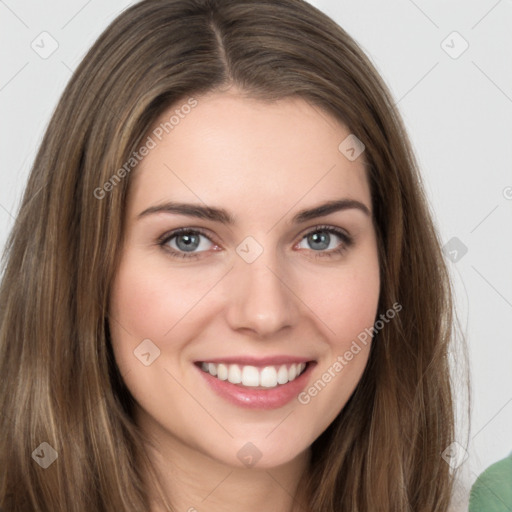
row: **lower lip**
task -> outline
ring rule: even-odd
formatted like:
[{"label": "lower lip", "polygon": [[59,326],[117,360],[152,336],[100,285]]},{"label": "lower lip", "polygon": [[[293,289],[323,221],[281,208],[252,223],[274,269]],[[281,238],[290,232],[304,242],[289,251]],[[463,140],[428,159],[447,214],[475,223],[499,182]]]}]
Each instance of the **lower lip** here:
[{"label": "lower lip", "polygon": [[217,394],[230,402],[240,407],[256,409],[274,409],[279,408],[287,404],[299,395],[306,385],[310,374],[316,363],[310,361],[302,374],[294,380],[289,383],[266,389],[253,389],[221,380],[204,371],[196,365],[195,366],[206,381]]}]

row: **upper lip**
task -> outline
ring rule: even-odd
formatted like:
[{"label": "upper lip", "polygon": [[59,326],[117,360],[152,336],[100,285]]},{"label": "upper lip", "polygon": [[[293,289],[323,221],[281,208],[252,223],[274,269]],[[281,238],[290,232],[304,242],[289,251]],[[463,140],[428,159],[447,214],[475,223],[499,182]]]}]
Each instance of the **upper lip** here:
[{"label": "upper lip", "polygon": [[208,358],[201,360],[195,362],[200,363],[205,362],[219,364],[219,363],[232,364],[237,364],[245,366],[254,366],[258,367],[265,366],[269,366],[287,364],[297,364],[310,362],[314,360],[307,357],[301,357],[282,355],[271,356],[260,358],[262,357],[253,357],[245,355],[243,356],[235,356],[215,358]]}]

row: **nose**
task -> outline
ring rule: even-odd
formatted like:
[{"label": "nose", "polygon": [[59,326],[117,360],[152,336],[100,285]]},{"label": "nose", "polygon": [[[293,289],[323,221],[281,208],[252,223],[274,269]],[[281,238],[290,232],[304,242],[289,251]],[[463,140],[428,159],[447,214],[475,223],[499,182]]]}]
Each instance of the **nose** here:
[{"label": "nose", "polygon": [[284,329],[294,327],[299,319],[299,308],[298,299],[293,292],[293,286],[288,275],[281,266],[278,266],[276,258],[271,255],[269,251],[265,251],[255,262],[247,263],[241,259],[235,262],[235,266],[229,274],[228,288],[226,292],[227,300],[227,320],[231,328],[238,331],[247,331],[262,338],[268,337],[275,334]]}]

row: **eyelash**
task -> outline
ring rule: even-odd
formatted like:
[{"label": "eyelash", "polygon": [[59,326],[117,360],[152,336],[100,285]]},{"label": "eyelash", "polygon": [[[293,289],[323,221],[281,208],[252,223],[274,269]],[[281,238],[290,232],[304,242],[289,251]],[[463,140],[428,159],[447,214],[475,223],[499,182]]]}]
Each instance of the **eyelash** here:
[{"label": "eyelash", "polygon": [[[319,232],[335,234],[343,241],[338,248],[327,251],[315,251],[311,249],[315,254],[315,258],[321,258],[325,257],[330,258],[344,254],[353,244],[353,238],[340,229],[333,226],[323,225],[315,226],[303,235],[300,241],[312,234]],[[165,233],[157,240],[157,244],[167,251],[171,253],[172,257],[188,259],[195,259],[201,256],[204,251],[193,253],[180,252],[166,246],[169,241],[182,234],[198,234],[203,236],[213,243],[216,243],[200,228],[178,228],[178,229]]]}]

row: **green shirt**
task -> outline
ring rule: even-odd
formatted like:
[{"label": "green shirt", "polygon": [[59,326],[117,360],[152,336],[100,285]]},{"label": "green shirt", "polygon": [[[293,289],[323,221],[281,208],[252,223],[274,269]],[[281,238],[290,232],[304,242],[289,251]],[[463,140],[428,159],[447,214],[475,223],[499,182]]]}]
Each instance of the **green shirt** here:
[{"label": "green shirt", "polygon": [[481,474],[471,488],[469,507],[468,512],[512,512],[512,452],[508,457],[492,465]]}]

